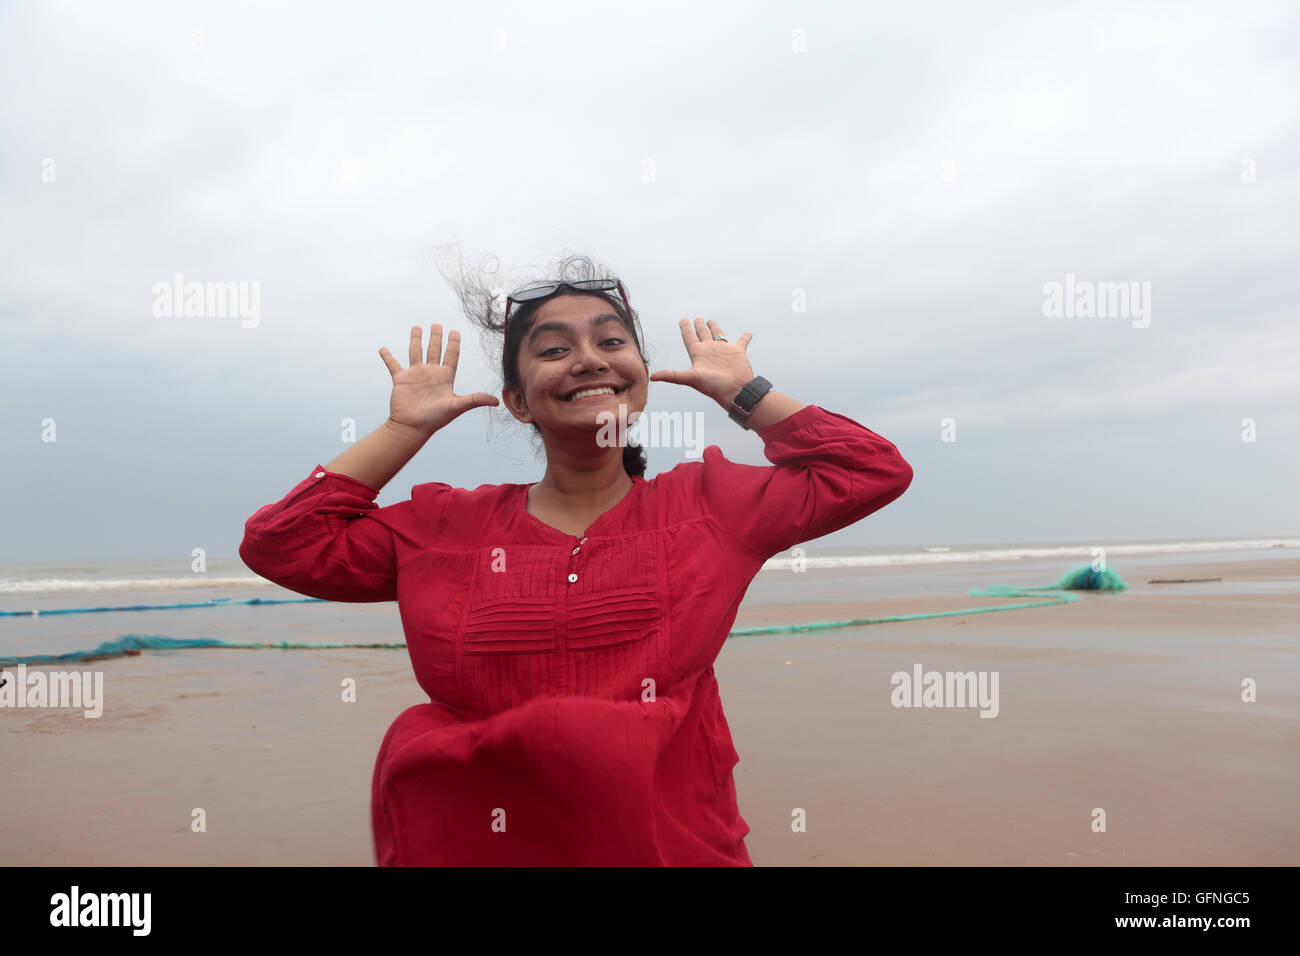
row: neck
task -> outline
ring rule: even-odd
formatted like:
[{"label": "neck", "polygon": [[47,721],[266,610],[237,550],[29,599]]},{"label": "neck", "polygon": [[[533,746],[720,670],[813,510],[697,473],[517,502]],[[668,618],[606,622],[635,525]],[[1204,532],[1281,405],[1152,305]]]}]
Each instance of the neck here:
[{"label": "neck", "polygon": [[598,505],[619,500],[630,490],[634,482],[624,468],[620,454],[619,458],[587,468],[566,467],[549,463],[545,475],[534,487],[534,491],[564,505]]}]

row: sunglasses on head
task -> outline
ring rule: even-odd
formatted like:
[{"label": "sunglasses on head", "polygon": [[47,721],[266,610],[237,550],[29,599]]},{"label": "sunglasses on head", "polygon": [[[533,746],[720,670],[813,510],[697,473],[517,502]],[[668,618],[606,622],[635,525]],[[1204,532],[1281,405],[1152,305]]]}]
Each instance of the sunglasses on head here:
[{"label": "sunglasses on head", "polygon": [[630,317],[631,309],[625,288],[618,278],[611,277],[603,279],[581,280],[570,282],[552,282],[539,284],[518,290],[507,297],[503,327],[503,332],[508,326],[509,317],[513,304],[547,298],[565,289],[577,291],[603,291],[618,290]]}]

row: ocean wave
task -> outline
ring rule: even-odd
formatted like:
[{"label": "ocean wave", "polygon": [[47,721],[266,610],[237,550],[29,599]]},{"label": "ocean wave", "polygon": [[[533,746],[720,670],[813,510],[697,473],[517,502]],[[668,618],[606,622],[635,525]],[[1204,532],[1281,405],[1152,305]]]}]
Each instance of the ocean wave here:
[{"label": "ocean wave", "polygon": [[[817,568],[846,568],[1010,561],[1039,558],[1093,557],[1093,547],[1104,547],[1108,560],[1116,555],[1195,553],[1300,548],[1300,538],[1192,542],[1079,545],[1051,547],[1018,547],[970,550],[942,550],[937,546],[920,546],[915,550],[899,550],[884,554],[818,555],[816,544],[804,549],[810,555],[799,560],[803,566]],[[98,592],[271,587],[274,583],[257,575],[221,576],[191,575],[180,577],[118,578],[93,579],[75,578],[0,579],[0,595],[17,595]],[[788,569],[796,562],[792,557],[778,557],[765,562],[764,569]]]},{"label": "ocean wave", "polygon": [[188,589],[272,586],[273,582],[259,576],[211,577],[194,575],[187,577],[175,578],[95,579],[74,579],[44,578],[24,580],[0,579],[0,594],[35,594]]},{"label": "ocean wave", "polygon": [[1018,548],[939,552],[925,547],[925,553],[903,552],[875,555],[810,556],[798,559],[784,557],[769,559],[763,567],[770,570],[789,570],[797,560],[802,566],[828,568],[868,567],[1020,560],[1038,558],[1093,557],[1093,547],[1103,547],[1107,557],[1129,554],[1164,554],[1292,548],[1300,547],[1300,539],[1252,539],[1254,540],[1074,546],[1035,548]]}]

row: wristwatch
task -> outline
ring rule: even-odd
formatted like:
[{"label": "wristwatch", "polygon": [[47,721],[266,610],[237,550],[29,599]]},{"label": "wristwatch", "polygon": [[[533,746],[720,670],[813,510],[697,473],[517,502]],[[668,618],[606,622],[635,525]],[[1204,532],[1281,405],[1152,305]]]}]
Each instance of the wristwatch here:
[{"label": "wristwatch", "polygon": [[747,430],[749,429],[748,418],[756,405],[765,394],[773,388],[772,383],[762,376],[757,376],[744,386],[732,402],[728,413],[731,418]]}]

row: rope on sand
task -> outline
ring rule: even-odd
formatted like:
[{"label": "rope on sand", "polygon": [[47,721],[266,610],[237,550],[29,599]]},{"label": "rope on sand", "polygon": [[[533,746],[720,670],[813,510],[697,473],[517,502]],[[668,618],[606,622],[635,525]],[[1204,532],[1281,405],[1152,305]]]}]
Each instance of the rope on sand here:
[{"label": "rope on sand", "polygon": [[32,664],[57,664],[100,660],[128,656],[137,656],[144,650],[167,650],[205,648],[266,649],[396,648],[406,648],[405,642],[389,643],[280,642],[276,643],[229,641],[211,638],[181,639],[152,635],[133,634],[100,644],[97,648],[56,655],[36,655],[21,657],[0,658],[0,666],[5,667]]},{"label": "rope on sand", "polygon": [[[1077,602],[1080,598],[1071,591],[1084,590],[1117,591],[1125,589],[1126,585],[1116,572],[1087,565],[1067,571],[1055,584],[1043,586],[1017,586],[995,585],[983,590],[971,589],[971,597],[1034,597],[1038,591],[1044,599],[990,607],[986,606],[939,612],[896,615],[877,618],[813,622],[804,624],[733,629],[729,637],[808,631],[1013,610]],[[37,655],[24,657],[0,658],[0,668],[22,664],[61,664],[139,655],[143,650],[166,650],[206,648],[271,649],[406,648],[406,642],[377,643],[261,642],[235,642],[212,638],[182,639],[132,634],[100,645],[95,649],[56,655]],[[259,599],[243,602],[208,602],[253,604],[298,603],[320,599],[308,598],[301,601],[266,601]],[[200,605],[174,605],[179,607]]]},{"label": "rope on sand", "polygon": [[1117,591],[1126,589],[1124,581],[1113,570],[1086,565],[1067,571],[1055,584],[1043,586],[1017,586],[995,585],[983,590],[971,588],[970,597],[1033,597],[1035,592],[1041,593],[1044,599],[989,607],[985,606],[948,611],[888,616],[877,618],[819,622],[805,624],[746,628],[732,631],[730,636],[741,636],[817,630],[1004,611],[1077,602],[1080,598],[1071,591],[1083,590]]},{"label": "rope on sand", "polygon": [[327,603],[315,598],[285,599],[264,599],[258,598],[236,601],[226,598],[219,598],[204,602],[171,604],[78,608],[43,609],[9,611],[0,611],[0,616],[30,616],[34,617],[57,615],[122,611],[138,611],[168,609],[181,609],[232,605],[265,605],[307,603]]}]

